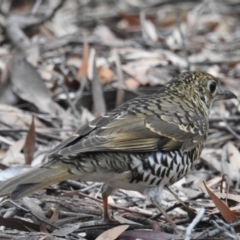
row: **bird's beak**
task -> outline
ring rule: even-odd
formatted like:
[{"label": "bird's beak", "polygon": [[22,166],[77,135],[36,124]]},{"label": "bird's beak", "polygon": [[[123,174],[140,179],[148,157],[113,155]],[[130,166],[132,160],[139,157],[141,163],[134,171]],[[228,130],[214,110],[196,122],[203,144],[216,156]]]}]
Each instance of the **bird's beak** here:
[{"label": "bird's beak", "polygon": [[231,91],[219,89],[217,94],[215,98],[215,100],[225,100],[235,98],[237,98],[237,96],[233,93]]}]

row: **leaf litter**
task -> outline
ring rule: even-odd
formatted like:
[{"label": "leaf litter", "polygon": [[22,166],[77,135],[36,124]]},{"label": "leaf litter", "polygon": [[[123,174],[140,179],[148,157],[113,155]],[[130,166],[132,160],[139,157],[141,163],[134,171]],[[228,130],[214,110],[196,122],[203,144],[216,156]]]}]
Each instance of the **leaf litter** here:
[{"label": "leaf litter", "polygon": [[[0,5],[1,14],[0,61],[1,76],[0,87],[0,161],[0,181],[10,178],[47,161],[47,153],[61,141],[67,138],[80,126],[102,113],[111,110],[117,105],[139,95],[153,93],[177,74],[184,71],[206,71],[221,79],[223,87],[232,91],[239,97],[240,91],[239,83],[240,71],[239,18],[240,4],[236,1],[180,1],[176,2],[127,0],[115,2],[109,1],[60,1],[3,1]],[[162,203],[181,230],[182,236],[173,235],[168,225],[153,205],[149,204],[141,193],[123,190],[116,192],[109,201],[111,215],[123,225],[101,224],[102,204],[99,184],[88,182],[68,181],[48,187],[21,200],[17,204],[6,201],[1,204],[1,237],[14,236],[15,239],[102,239],[188,239],[184,234],[190,231],[192,239],[200,238],[219,239],[224,236],[234,240],[239,238],[238,218],[240,209],[239,189],[240,181],[240,131],[239,127],[240,115],[239,99],[215,104],[210,117],[210,130],[206,146],[195,168],[183,179],[170,187],[185,204],[185,208],[165,189]],[[198,224],[192,228],[193,220],[188,217],[189,210],[194,212]],[[200,215],[203,206],[206,213]]]}]

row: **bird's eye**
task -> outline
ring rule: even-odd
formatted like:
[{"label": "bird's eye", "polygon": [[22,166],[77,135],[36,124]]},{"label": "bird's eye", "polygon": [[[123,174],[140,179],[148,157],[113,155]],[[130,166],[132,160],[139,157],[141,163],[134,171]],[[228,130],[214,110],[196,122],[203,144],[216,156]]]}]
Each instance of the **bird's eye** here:
[{"label": "bird's eye", "polygon": [[215,83],[217,82],[211,82],[209,86],[210,92],[213,94],[215,92],[217,84]]}]

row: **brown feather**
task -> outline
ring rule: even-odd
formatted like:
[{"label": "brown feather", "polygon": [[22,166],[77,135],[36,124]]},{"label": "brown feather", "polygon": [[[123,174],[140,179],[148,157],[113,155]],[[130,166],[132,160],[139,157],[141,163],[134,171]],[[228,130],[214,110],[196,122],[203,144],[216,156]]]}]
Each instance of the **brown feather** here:
[{"label": "brown feather", "polygon": [[[54,151],[61,155],[69,155],[87,152],[108,151],[143,152],[155,151],[159,150],[168,151],[174,150],[182,148],[183,151],[189,151],[205,138],[205,135],[199,135],[201,125],[205,124],[208,129],[208,122],[193,106],[190,111],[189,103],[180,102],[180,97],[174,96],[174,103],[172,100],[156,101],[156,95],[152,95],[145,99],[144,97],[134,99],[137,103],[131,105],[127,103],[112,112],[92,121],[81,128],[76,132],[76,136],[73,140]],[[193,122],[198,118],[198,122],[194,125]],[[188,109],[187,115],[184,110]],[[187,142],[183,147],[184,142]],[[189,142],[191,146],[189,148]],[[163,97],[165,96],[163,92]]]}]

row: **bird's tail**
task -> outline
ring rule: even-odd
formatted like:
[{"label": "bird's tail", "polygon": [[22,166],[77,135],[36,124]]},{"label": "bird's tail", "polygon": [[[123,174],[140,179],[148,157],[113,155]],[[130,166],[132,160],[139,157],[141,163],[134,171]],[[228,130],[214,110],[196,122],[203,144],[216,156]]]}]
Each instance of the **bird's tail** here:
[{"label": "bird's tail", "polygon": [[37,168],[32,169],[26,172],[6,181],[0,183],[0,196],[5,196],[10,195],[12,200],[16,200],[28,195],[33,192],[53,184],[59,182],[63,181],[69,178],[73,179],[75,175],[73,175],[69,169],[69,165],[65,164],[60,161],[52,161],[48,163]]}]

